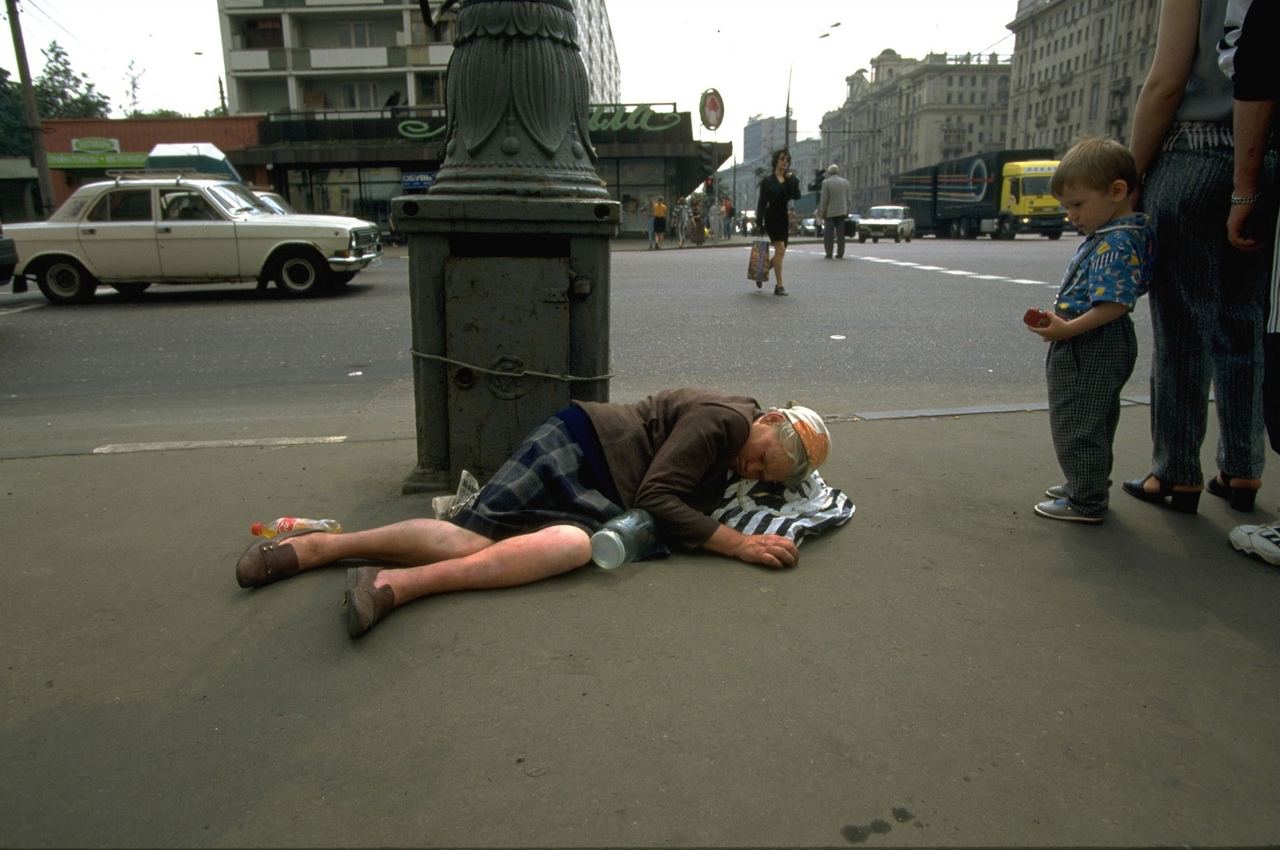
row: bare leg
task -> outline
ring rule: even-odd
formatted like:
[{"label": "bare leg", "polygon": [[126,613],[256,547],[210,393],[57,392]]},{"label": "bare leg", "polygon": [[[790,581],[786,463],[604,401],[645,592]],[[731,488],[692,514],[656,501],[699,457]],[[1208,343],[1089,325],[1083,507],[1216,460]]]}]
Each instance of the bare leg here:
[{"label": "bare leg", "polygon": [[281,540],[281,545],[293,545],[302,569],[307,570],[349,558],[367,559],[402,565],[424,564],[463,557],[482,550],[493,543],[490,539],[448,522],[426,518],[409,520],[369,530],[338,534],[316,533]]},{"label": "bare leg", "polygon": [[779,289],[783,288],[782,264],[786,251],[786,243],[782,242],[774,242],[774,256],[772,260],[772,267],[774,271],[775,279],[775,289]]},{"label": "bare leg", "polygon": [[590,540],[586,532],[576,526],[554,526],[528,534],[505,539],[464,555],[418,566],[380,571],[375,580],[374,587],[391,586],[397,607],[422,596],[465,590],[485,590],[523,585],[566,572],[586,564],[591,558]]}]

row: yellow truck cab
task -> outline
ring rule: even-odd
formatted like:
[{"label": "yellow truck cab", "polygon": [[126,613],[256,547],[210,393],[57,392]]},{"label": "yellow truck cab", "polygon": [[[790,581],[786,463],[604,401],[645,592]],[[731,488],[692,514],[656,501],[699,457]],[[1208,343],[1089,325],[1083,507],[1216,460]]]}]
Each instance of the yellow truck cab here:
[{"label": "yellow truck cab", "polygon": [[996,238],[1010,238],[1017,233],[1042,233],[1052,239],[1057,239],[1066,225],[1065,211],[1050,192],[1050,182],[1059,162],[1052,160],[1007,161],[1003,166],[1000,200],[1000,216]]}]

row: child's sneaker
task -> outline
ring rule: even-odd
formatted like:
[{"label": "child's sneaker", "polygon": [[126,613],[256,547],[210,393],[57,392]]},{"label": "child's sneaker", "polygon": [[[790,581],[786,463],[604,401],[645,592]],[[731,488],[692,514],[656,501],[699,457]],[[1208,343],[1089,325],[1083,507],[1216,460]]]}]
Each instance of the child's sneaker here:
[{"label": "child's sneaker", "polygon": [[1090,524],[1100,524],[1104,519],[1100,516],[1087,516],[1076,511],[1066,499],[1060,498],[1049,501],[1040,502],[1034,506],[1035,513],[1045,518]]},{"label": "child's sneaker", "polygon": [[1280,522],[1263,525],[1243,525],[1233,528],[1229,533],[1229,540],[1235,549],[1255,556],[1270,564],[1280,566]]}]

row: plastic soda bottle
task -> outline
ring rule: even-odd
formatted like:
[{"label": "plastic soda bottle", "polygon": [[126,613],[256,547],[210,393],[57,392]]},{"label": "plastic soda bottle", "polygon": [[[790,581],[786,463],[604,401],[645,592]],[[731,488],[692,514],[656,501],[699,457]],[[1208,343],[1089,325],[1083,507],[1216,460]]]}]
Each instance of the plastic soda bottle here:
[{"label": "plastic soda bottle", "polygon": [[269,522],[253,522],[250,529],[252,535],[267,538],[273,538],[277,535],[295,531],[313,530],[339,534],[342,530],[341,524],[333,519],[313,519],[287,516],[278,518]]},{"label": "plastic soda bottle", "polygon": [[656,542],[656,530],[653,518],[648,512],[641,509],[632,509],[608,521],[601,530],[593,534],[590,541],[593,561],[603,569],[614,569],[626,563],[634,561],[645,554]]}]

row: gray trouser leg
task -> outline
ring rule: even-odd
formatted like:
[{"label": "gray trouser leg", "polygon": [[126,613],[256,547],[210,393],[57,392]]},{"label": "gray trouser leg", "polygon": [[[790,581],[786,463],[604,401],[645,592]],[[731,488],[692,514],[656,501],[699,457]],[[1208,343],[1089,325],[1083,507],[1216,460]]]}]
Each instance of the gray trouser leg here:
[{"label": "gray trouser leg", "polygon": [[1083,516],[1098,516],[1107,508],[1109,482],[1113,460],[1112,447],[1120,411],[1120,392],[1133,371],[1137,351],[1136,336],[1131,319],[1127,315],[1066,341],[1052,343],[1046,357],[1046,372],[1052,437],[1057,458],[1065,476],[1070,503]]}]

